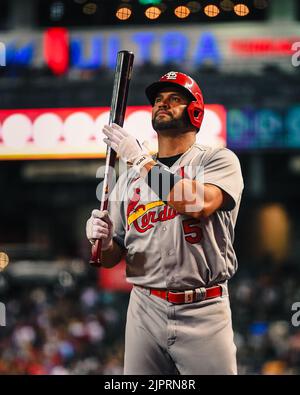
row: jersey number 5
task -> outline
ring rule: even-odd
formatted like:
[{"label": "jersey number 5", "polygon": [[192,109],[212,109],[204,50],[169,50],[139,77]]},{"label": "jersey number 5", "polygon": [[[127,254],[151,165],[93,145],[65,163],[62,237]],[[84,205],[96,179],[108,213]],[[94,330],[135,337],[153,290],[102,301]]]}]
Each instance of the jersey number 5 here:
[{"label": "jersey number 5", "polygon": [[184,220],[182,223],[186,241],[192,244],[195,244],[200,242],[202,238],[202,231],[200,227],[199,228],[200,222],[196,219],[192,218],[190,219]]}]

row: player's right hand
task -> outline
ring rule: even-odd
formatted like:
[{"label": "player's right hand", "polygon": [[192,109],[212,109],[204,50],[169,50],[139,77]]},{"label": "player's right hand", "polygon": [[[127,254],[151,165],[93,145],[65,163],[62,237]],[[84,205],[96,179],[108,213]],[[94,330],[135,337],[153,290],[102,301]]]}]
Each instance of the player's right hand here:
[{"label": "player's right hand", "polygon": [[106,250],[112,245],[113,229],[113,224],[109,215],[108,211],[101,211],[96,209],[92,211],[91,216],[88,220],[86,224],[86,235],[89,241],[94,244],[97,238],[102,240],[102,251]]}]

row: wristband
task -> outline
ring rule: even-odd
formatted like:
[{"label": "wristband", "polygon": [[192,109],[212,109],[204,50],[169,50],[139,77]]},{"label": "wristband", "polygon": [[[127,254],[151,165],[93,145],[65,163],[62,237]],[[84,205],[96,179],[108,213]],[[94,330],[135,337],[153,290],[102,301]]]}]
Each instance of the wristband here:
[{"label": "wristband", "polygon": [[178,181],[182,180],[183,178],[171,172],[168,168],[164,167],[159,164],[155,164],[148,173],[145,180],[149,186],[163,202],[167,203],[167,197],[170,192]]},{"label": "wristband", "polygon": [[147,155],[143,155],[139,157],[133,162],[133,166],[135,170],[136,170],[139,174],[141,170],[145,165],[146,164],[152,161],[153,161],[152,157]]}]

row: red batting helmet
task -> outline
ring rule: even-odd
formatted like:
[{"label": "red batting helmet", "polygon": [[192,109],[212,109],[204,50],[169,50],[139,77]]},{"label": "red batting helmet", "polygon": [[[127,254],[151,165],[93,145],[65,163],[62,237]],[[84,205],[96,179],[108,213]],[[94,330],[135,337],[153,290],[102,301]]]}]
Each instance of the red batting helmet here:
[{"label": "red batting helmet", "polygon": [[176,86],[182,89],[192,100],[187,107],[187,110],[190,121],[196,128],[200,129],[204,114],[204,103],[202,93],[198,85],[192,78],[185,74],[180,72],[171,71],[161,77],[159,81],[152,84],[146,88],[146,95],[152,106],[154,105],[155,99],[158,93],[162,88]]}]

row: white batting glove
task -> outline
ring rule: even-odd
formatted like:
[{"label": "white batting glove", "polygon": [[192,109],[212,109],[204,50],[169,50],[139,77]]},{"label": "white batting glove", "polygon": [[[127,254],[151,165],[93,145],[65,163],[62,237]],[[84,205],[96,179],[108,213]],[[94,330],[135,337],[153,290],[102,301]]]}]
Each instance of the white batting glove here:
[{"label": "white batting glove", "polygon": [[105,125],[103,128],[103,133],[108,137],[102,140],[120,155],[120,157],[126,162],[130,162],[139,173],[141,168],[147,163],[153,160],[149,153],[149,151],[139,143],[137,139],[131,135],[121,127],[118,125],[113,123],[112,125]]},{"label": "white batting glove", "polygon": [[109,215],[108,211],[101,211],[96,209],[92,211],[91,216],[88,220],[86,224],[86,235],[89,241],[94,244],[97,239],[102,239],[102,251],[106,250],[112,245],[113,229],[113,224]]}]

